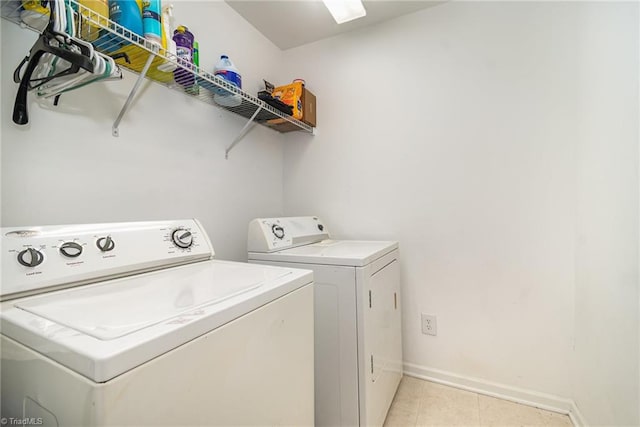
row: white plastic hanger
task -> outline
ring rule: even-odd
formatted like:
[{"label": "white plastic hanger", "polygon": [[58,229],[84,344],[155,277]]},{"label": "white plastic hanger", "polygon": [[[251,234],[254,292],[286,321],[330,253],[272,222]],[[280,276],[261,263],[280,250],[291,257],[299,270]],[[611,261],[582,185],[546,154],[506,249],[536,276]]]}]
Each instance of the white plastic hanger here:
[{"label": "white plastic hanger", "polygon": [[[59,0],[54,3],[56,8],[54,30],[64,28],[64,33],[69,35],[75,44],[84,46],[88,52],[88,56],[94,67],[93,73],[83,69],[76,73],[53,79],[37,88],[37,96],[43,98],[50,98],[100,80],[114,78],[121,78],[122,74],[120,69],[113,59],[96,51],[91,43],[82,40],[75,37],[75,20],[71,8],[63,1]],[[34,73],[34,77],[43,79],[61,72],[69,68],[72,64],[52,54],[44,54]],[[58,42],[68,46],[66,42],[57,38]],[[70,48],[77,48],[77,45]]]}]

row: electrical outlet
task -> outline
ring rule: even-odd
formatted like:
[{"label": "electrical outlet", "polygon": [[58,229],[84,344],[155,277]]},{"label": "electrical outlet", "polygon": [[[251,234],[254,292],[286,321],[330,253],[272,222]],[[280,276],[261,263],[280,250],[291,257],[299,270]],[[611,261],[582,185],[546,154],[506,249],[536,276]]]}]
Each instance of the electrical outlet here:
[{"label": "electrical outlet", "polygon": [[437,334],[437,319],[435,315],[429,315],[422,313],[421,317],[422,329],[422,333],[424,334],[436,336]]}]

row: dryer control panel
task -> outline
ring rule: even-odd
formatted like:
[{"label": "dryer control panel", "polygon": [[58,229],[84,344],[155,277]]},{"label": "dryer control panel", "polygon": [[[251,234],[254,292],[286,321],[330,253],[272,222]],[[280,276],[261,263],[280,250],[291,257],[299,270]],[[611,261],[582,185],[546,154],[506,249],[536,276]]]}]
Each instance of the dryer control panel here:
[{"label": "dryer control panel", "polygon": [[323,222],[317,217],[284,217],[280,218],[258,218],[251,221],[249,225],[247,248],[249,252],[272,252],[313,243],[321,241],[329,238],[329,234],[327,229]]},{"label": "dryer control panel", "polygon": [[1,228],[2,270],[0,288],[0,301],[42,292],[55,288],[67,287],[198,261],[211,259],[215,253],[203,228],[196,219],[182,220],[118,223]]}]

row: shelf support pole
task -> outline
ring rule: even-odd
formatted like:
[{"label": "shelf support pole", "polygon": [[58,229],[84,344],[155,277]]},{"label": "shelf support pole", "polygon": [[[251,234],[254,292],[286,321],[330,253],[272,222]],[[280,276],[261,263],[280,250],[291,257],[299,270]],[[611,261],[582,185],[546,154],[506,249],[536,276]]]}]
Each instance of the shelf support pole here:
[{"label": "shelf support pole", "polygon": [[119,136],[119,124],[124,116],[137,92],[149,69],[156,55],[157,54],[151,52],[137,80],[119,114],[114,123],[112,127],[112,134],[115,138]]},{"label": "shelf support pole", "polygon": [[232,150],[235,145],[239,143],[244,136],[248,130],[249,126],[253,123],[258,114],[262,109],[262,106],[259,106],[248,121],[240,131],[238,135],[229,146],[225,149],[225,159],[228,159],[229,152]]}]

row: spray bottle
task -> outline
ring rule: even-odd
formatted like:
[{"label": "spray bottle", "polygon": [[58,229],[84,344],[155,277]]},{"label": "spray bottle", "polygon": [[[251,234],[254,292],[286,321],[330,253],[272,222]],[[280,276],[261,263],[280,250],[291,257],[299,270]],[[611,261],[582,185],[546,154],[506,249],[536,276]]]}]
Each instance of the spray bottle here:
[{"label": "spray bottle", "polygon": [[[162,7],[162,34],[163,46],[166,51],[166,56],[170,59],[175,60],[177,56],[177,47],[175,41],[170,37],[173,33],[173,5],[171,4]],[[165,61],[157,67],[158,70],[164,72],[173,72],[177,67],[173,62]]]}]

